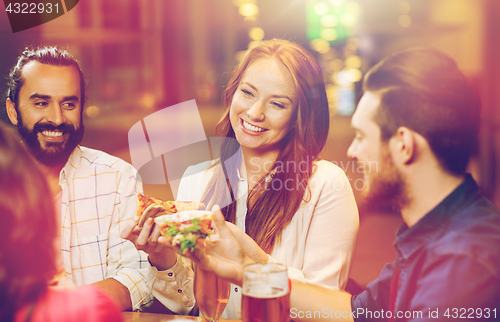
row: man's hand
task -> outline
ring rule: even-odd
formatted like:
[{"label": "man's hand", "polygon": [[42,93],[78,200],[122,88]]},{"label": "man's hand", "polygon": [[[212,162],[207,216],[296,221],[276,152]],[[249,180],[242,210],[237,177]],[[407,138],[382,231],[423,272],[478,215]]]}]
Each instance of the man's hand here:
[{"label": "man's hand", "polygon": [[161,237],[159,225],[155,225],[153,218],[147,220],[142,228],[138,228],[137,224],[140,218],[136,217],[129,221],[120,233],[121,237],[130,241],[134,244],[137,249],[146,252],[149,256],[149,262],[160,271],[168,269],[175,265],[177,258],[176,253],[168,243],[158,243],[160,237]]}]

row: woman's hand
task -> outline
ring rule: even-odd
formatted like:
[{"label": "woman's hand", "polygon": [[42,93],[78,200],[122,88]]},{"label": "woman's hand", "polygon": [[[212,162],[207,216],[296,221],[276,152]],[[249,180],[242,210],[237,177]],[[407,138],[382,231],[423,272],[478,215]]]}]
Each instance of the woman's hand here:
[{"label": "woman's hand", "polygon": [[[201,245],[192,253],[187,251],[182,255],[189,258],[199,265],[205,270],[213,272],[219,276],[235,284],[242,285],[243,267],[245,264],[253,262],[251,258],[245,255],[245,250],[231,230],[235,228],[245,235],[244,233],[235,226],[232,229],[225,220],[218,206],[214,206],[212,210],[214,213],[214,222],[216,234],[211,236],[205,241],[205,245]],[[161,238],[160,243],[164,242],[168,243],[168,240]],[[238,237],[244,240],[243,236]],[[234,231],[239,235],[239,231]]]},{"label": "woman's hand", "polygon": [[231,231],[235,238],[241,246],[245,255],[249,257],[253,261],[257,263],[267,263],[269,260],[269,255],[261,249],[255,241],[248,235],[235,225],[226,221],[225,223]]},{"label": "woman's hand", "polygon": [[136,217],[129,221],[120,233],[121,237],[130,241],[134,244],[137,249],[146,252],[149,256],[149,262],[160,271],[168,269],[175,265],[177,260],[177,256],[170,243],[158,243],[161,236],[159,225],[155,225],[153,218],[147,220],[142,228],[138,228],[137,225],[140,217]]}]

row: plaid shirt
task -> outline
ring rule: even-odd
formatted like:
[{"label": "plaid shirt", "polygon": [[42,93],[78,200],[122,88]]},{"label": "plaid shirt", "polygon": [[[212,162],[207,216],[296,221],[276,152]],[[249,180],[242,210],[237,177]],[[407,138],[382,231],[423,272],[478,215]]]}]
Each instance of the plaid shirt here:
[{"label": "plaid shirt", "polygon": [[129,289],[134,310],[139,310],[141,306],[149,304],[153,298],[148,283],[148,278],[151,278],[151,270],[145,253],[137,250],[132,243],[121,238],[120,231],[127,222],[136,215],[137,202],[135,196],[136,192],[142,192],[142,184],[137,181],[137,172],[131,165],[120,159],[99,151],[83,147],[77,147],[60,173],[59,183],[62,189],[61,235],[62,260],[67,276],[78,286],[89,284],[113,277]]}]

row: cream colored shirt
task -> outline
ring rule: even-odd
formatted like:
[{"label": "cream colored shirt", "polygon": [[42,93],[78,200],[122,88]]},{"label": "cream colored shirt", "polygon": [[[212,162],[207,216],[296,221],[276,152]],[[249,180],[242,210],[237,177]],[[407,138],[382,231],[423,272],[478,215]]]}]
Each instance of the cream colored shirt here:
[{"label": "cream colored shirt", "polygon": [[152,302],[153,296],[150,289],[151,269],[145,253],[137,250],[131,242],[120,238],[120,231],[136,215],[137,203],[135,194],[142,191],[142,185],[137,179],[137,172],[131,165],[120,159],[100,151],[78,146],[74,150],[65,166],[60,172],[59,183],[62,193],[59,209],[61,231],[60,235],[62,264],[68,279],[78,286],[90,284],[112,277],[129,289],[134,311]]},{"label": "cream colored shirt", "polygon": [[[318,161],[308,184],[310,191],[310,198],[306,198],[309,202],[303,202],[287,227],[283,231],[281,243],[277,244],[270,255],[270,261],[279,262],[287,266],[289,277],[301,281],[323,286],[332,289],[344,289],[347,283],[351,260],[356,241],[359,223],[358,211],[350,184],[345,174],[339,167],[328,161]],[[186,201],[201,201],[204,190],[213,174],[214,168],[206,169],[210,164],[202,164],[190,168],[186,172],[189,176],[184,176],[180,184],[177,200]],[[247,211],[246,202],[248,195],[248,182],[240,177],[238,187],[236,223],[241,229],[245,229],[245,219]],[[241,288],[232,284],[230,298],[222,317],[232,319],[241,319]],[[155,291],[155,296],[162,302],[162,296]],[[187,291],[183,293],[192,295],[192,291]],[[184,269],[190,269],[187,265],[183,265]]]}]

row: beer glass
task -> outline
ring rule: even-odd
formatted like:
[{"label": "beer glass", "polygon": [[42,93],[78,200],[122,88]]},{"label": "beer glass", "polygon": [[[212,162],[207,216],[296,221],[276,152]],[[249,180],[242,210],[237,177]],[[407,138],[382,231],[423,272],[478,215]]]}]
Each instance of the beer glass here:
[{"label": "beer glass", "polygon": [[230,293],[230,283],[216,276],[214,273],[206,271],[195,265],[194,292],[195,299],[199,309],[206,321],[213,322],[218,321],[227,304]]},{"label": "beer glass", "polygon": [[242,322],[264,322],[268,321],[279,322],[286,322],[290,321],[290,296],[287,272],[286,266],[279,264],[251,264],[244,267],[242,294]]}]

